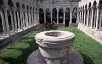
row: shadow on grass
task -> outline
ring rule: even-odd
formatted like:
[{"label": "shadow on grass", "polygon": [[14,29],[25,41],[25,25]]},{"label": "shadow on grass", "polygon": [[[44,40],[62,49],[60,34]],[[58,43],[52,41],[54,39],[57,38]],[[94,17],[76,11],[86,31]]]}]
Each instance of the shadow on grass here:
[{"label": "shadow on grass", "polygon": [[[17,58],[8,57],[4,57],[1,59],[9,63],[10,64],[26,64],[28,62],[26,62],[28,57],[32,52],[38,48],[38,46],[35,42],[35,39],[31,37],[24,37],[24,39],[23,37],[21,41],[16,43],[12,46],[7,49],[10,50],[20,50],[18,51],[22,52],[22,54],[18,56],[17,57]],[[18,48],[15,46],[20,46],[16,44],[21,43],[23,42],[24,43],[24,42],[30,45],[29,46],[29,47],[23,49],[18,47]],[[16,54],[18,54],[17,52]],[[24,46],[25,46],[26,45],[24,45]],[[14,46],[14,47],[13,48],[13,46]],[[11,54],[12,54],[12,53],[11,52]]]},{"label": "shadow on grass", "polygon": [[91,59],[93,58],[91,58],[85,54],[81,53],[81,56],[82,54],[84,64],[94,64],[93,60]]}]

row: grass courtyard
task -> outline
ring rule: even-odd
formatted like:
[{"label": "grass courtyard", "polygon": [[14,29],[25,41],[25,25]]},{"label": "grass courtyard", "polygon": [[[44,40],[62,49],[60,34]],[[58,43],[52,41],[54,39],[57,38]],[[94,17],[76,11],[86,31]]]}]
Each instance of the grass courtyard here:
[{"label": "grass courtyard", "polygon": [[[40,27],[41,28],[37,27],[39,28],[34,29],[34,31],[32,31],[29,33],[23,36],[22,38],[11,45],[6,49],[0,52],[0,64],[27,64],[27,59],[30,54],[35,50],[36,50],[38,45],[36,44],[34,39],[34,35],[44,30]],[[79,51],[82,56],[84,60],[84,64],[102,64],[102,45],[101,45],[90,37],[86,35],[81,31],[74,27],[65,27],[67,28],[62,27],[58,29],[62,30],[69,31],[73,32],[76,36],[76,39],[74,44],[74,48],[78,51]]]}]

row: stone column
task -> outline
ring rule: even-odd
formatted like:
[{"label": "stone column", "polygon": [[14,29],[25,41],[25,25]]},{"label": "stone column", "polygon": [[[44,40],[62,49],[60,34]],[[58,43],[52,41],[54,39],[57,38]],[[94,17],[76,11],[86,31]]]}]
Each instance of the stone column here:
[{"label": "stone column", "polygon": [[29,14],[29,27],[31,27],[31,19],[30,10],[28,14]]},{"label": "stone column", "polygon": [[28,24],[29,21],[28,20],[28,15],[26,10],[25,14],[25,18],[26,22],[25,20],[26,24],[27,29],[28,27],[29,22]]},{"label": "stone column", "polygon": [[14,14],[14,18],[15,28],[15,32],[17,32],[17,23],[16,12],[14,8],[13,16]]},{"label": "stone column", "polygon": [[78,9],[77,12],[77,18],[76,23],[78,24],[80,21],[80,14]]},{"label": "stone column", "polygon": [[70,21],[69,25],[73,24],[72,23],[72,10],[70,8]]},{"label": "stone column", "polygon": [[32,25],[34,25],[33,13],[33,11],[31,12],[32,18]]},{"label": "stone column", "polygon": [[99,23],[99,29],[101,29],[102,27],[101,25],[102,21],[102,10],[100,10],[100,14]]},{"label": "stone column", "polygon": [[24,11],[20,10],[20,17],[21,29],[24,29],[24,25],[23,18],[23,12]]},{"label": "stone column", "polygon": [[91,22],[91,27],[92,29],[93,21],[93,9],[92,7],[92,11]]},{"label": "stone column", "polygon": [[58,14],[59,10],[57,8],[57,24],[59,24],[59,12]]},{"label": "stone column", "polygon": [[8,21],[7,13],[7,9],[8,8],[4,9],[4,13],[6,26],[7,31],[7,35],[11,34],[10,33],[10,31]]},{"label": "stone column", "polygon": [[30,25],[29,20],[29,11],[27,11],[27,15],[28,25],[28,29],[29,27],[29,23]]},{"label": "stone column", "polygon": [[6,32],[6,25],[5,27],[6,23],[5,25],[4,15],[2,11],[0,9],[0,14],[1,16],[3,29],[3,33],[2,36],[5,36]]},{"label": "stone column", "polygon": [[84,10],[84,19],[83,23],[85,26],[86,19],[87,15],[86,17],[86,10]]},{"label": "stone column", "polygon": [[51,24],[53,22],[52,19],[52,8],[51,11]]},{"label": "stone column", "polygon": [[44,9],[44,23],[46,23],[46,11]]},{"label": "stone column", "polygon": [[87,23],[86,21],[87,25],[85,26],[88,26],[89,18],[89,10],[87,10]]},{"label": "stone column", "polygon": [[65,26],[65,10],[64,8],[64,14],[63,23]]},{"label": "stone column", "polygon": [[18,24],[18,31],[20,28],[20,21],[19,12],[17,10],[17,14]]},{"label": "stone column", "polygon": [[98,25],[99,19],[99,8],[97,8],[97,12],[96,23],[96,29],[98,29]]},{"label": "stone column", "polygon": [[26,26],[25,23],[24,12],[23,10],[22,13],[22,20],[23,30]]}]

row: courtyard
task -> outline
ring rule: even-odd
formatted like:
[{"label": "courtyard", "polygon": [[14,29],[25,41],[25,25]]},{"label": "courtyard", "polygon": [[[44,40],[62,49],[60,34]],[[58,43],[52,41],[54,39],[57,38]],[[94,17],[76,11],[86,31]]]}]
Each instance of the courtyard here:
[{"label": "courtyard", "polygon": [[[27,59],[30,54],[38,48],[38,46],[35,42],[34,36],[38,33],[44,31],[42,27],[38,27],[34,29],[34,30],[23,36],[18,40],[10,45],[5,49],[0,52],[0,64],[27,64]],[[82,55],[84,62],[84,64],[102,64],[102,45],[101,45],[96,41],[90,37],[86,35],[86,34],[81,31],[76,27],[70,26],[72,27],[61,27],[57,29],[67,31],[73,32],[76,36],[75,37],[75,41],[74,46],[75,50],[77,50]]]}]

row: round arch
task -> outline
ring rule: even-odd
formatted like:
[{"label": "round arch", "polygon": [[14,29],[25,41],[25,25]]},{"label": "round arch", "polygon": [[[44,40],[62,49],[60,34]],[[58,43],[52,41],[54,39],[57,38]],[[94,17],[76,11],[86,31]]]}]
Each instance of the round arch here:
[{"label": "round arch", "polygon": [[40,8],[39,11],[39,23],[42,24],[44,23],[44,12],[42,8]]},{"label": "round arch", "polygon": [[9,9],[7,12],[8,20],[9,29],[12,30],[12,24],[11,17]]},{"label": "round arch", "polygon": [[16,7],[19,8],[20,8],[20,6],[19,2],[16,2]]},{"label": "round arch", "polygon": [[52,23],[51,22],[51,12],[49,8],[46,8],[46,14],[45,12],[46,18],[46,22]]},{"label": "round arch", "polygon": [[60,8],[58,13],[59,19],[59,23],[63,23],[63,22],[64,18],[63,20],[64,14],[63,8]]},{"label": "round arch", "polygon": [[22,8],[25,9],[25,5],[23,4],[22,3]]},{"label": "round arch", "polygon": [[52,21],[55,21],[57,24],[57,10],[58,9],[54,8],[52,10]]},{"label": "round arch", "polygon": [[77,19],[77,7],[74,7],[72,13],[72,23],[76,23]]},{"label": "round arch", "polygon": [[8,0],[8,5],[11,7],[15,6],[14,5],[12,0]]}]

